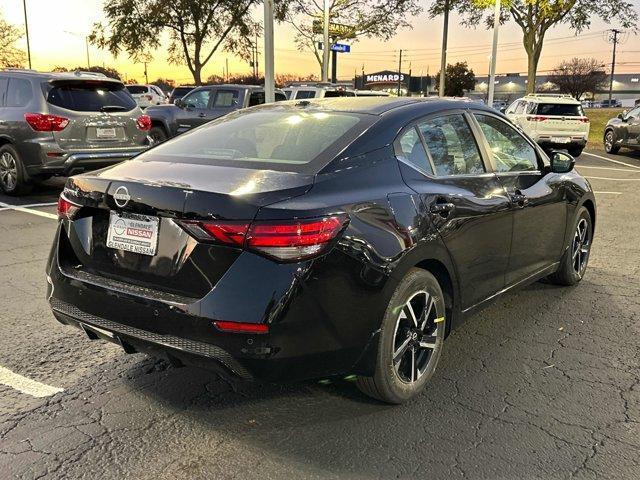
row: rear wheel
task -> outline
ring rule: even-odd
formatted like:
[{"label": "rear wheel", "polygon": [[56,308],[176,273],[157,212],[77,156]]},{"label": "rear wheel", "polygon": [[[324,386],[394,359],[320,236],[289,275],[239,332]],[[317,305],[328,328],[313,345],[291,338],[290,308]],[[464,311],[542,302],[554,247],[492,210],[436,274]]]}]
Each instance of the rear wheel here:
[{"label": "rear wheel", "polygon": [[593,237],[593,223],[589,212],[585,207],[581,207],[576,224],[575,223],[570,243],[561,260],[559,268],[555,273],[549,276],[549,280],[553,283],[560,285],[570,286],[579,283],[585,274],[588,263]]},{"label": "rear wheel", "polygon": [[610,129],[605,132],[604,139],[604,146],[605,152],[613,154],[617,153],[621,148],[615,144],[616,140],[616,136],[614,131]]},{"label": "rear wheel", "polygon": [[27,193],[31,188],[27,174],[18,153],[12,145],[3,145],[0,149],[0,187],[5,194],[10,195],[19,195]]},{"label": "rear wheel", "polygon": [[150,129],[149,134],[149,136],[152,140],[154,145],[161,143],[167,140],[168,137],[163,127],[158,126],[154,126]]},{"label": "rear wheel", "polygon": [[420,394],[433,374],[441,356],[445,332],[445,305],[442,290],[436,278],[430,273],[424,270],[415,268],[409,271],[400,283],[393,295],[385,313],[380,334],[374,377],[358,377],[357,384],[362,392],[374,398],[388,403],[399,404],[407,401]]}]

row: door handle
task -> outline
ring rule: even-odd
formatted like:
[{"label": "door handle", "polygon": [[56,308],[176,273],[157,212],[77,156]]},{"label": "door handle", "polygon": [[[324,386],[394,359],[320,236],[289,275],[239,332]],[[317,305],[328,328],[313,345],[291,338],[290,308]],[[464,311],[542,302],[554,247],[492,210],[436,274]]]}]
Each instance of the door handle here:
[{"label": "door handle", "polygon": [[207,114],[205,113],[200,113],[197,115],[201,118],[205,118]]},{"label": "door handle", "polygon": [[528,197],[521,192],[521,191],[518,190],[511,194],[510,193],[510,197],[513,203],[517,205],[518,207],[522,208],[528,205],[529,201]]},{"label": "door handle", "polygon": [[455,208],[455,206],[452,202],[440,201],[430,206],[430,213],[441,216],[443,218],[447,218]]}]

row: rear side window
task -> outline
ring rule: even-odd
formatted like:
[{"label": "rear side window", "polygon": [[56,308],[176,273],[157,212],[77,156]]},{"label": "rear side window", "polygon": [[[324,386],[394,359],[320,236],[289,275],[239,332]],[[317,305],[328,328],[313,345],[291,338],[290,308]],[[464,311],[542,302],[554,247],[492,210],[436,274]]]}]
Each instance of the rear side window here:
[{"label": "rear side window", "polygon": [[73,83],[52,86],[46,85],[45,88],[50,87],[46,94],[47,102],[55,106],[75,111],[90,112],[96,112],[108,109],[120,109],[124,111],[129,111],[136,108],[137,104],[122,84],[100,83]]},{"label": "rear side window", "polygon": [[154,158],[165,156],[167,161],[230,165],[244,168],[271,169],[290,171],[301,171],[300,167],[309,163],[335,144],[344,137],[361,122],[363,117],[357,114],[346,113],[293,111],[289,110],[281,111],[268,110],[231,114],[153,149]]},{"label": "rear side window", "polygon": [[218,90],[216,95],[215,100],[213,107],[216,108],[229,108],[238,106],[238,102],[239,92],[236,90]]},{"label": "rear side window", "polygon": [[136,85],[130,85],[125,88],[132,94],[143,94],[148,92],[148,87],[144,86]]},{"label": "rear side window", "polygon": [[539,103],[535,113],[538,115],[561,116],[583,116],[582,106],[578,104],[565,104],[543,103]]},{"label": "rear side window", "polygon": [[409,163],[429,173],[433,173],[421,139],[419,134],[415,127],[407,131],[400,137],[399,142],[400,149],[403,156]]},{"label": "rear side window", "polygon": [[10,78],[6,95],[6,99],[5,103],[7,107],[21,107],[26,106],[33,97],[32,87],[30,81],[24,79]]},{"label": "rear side window", "polygon": [[485,169],[481,156],[473,135],[467,122],[461,114],[455,114],[431,119],[420,123],[418,127],[423,136],[432,159],[438,176],[459,175],[471,175],[484,173]]}]

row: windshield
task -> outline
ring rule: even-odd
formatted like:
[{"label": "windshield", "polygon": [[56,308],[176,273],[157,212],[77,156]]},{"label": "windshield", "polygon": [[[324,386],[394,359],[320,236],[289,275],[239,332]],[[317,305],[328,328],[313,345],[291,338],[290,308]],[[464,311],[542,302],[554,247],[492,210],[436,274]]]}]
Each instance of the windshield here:
[{"label": "windshield", "polygon": [[268,168],[287,171],[301,171],[306,170],[305,166],[325,152],[337,148],[344,148],[343,141],[352,138],[349,134],[352,130],[358,129],[358,124],[363,121],[363,116],[359,114],[336,112],[312,111],[301,111],[297,109],[286,109],[282,110],[260,110],[247,113],[238,113],[227,116],[155,148],[139,157],[142,161],[150,155],[154,161],[161,157],[166,161],[192,163],[203,163],[261,169]]},{"label": "windshield", "polygon": [[545,103],[541,103],[537,105],[537,110],[535,113],[538,115],[561,116],[583,116],[582,106],[578,104],[565,104]]},{"label": "windshield", "polygon": [[129,111],[136,108],[137,104],[122,84],[102,82],[95,82],[77,83],[72,83],[52,86],[45,83],[45,89],[50,88],[45,93],[48,103],[68,110],[88,112],[97,112],[106,107],[115,107],[125,111]]}]

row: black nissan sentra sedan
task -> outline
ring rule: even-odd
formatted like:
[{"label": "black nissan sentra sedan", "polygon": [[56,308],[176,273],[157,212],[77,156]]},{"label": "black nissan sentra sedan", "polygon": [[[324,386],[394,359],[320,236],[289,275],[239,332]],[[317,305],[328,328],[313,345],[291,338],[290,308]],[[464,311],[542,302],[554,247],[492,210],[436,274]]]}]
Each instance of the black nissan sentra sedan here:
[{"label": "black nissan sentra sedan", "polygon": [[560,285],[576,285],[584,275],[592,245],[596,212],[594,196],[589,183],[573,170],[573,157],[554,151],[551,159],[498,112],[464,100],[367,98],[342,98],[313,101],[286,102],[240,110],[153,148],[126,163],[70,178],[58,202],[59,226],[47,268],[48,300],[58,321],[79,327],[92,339],[102,338],[120,344],[127,353],[142,351],[165,356],[176,363],[205,366],[237,378],[264,381],[286,381],[356,374],[359,387],[367,394],[389,403],[401,403],[421,393],[440,359],[447,335],[470,313],[506,291],[543,278]]}]

